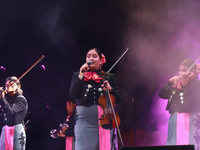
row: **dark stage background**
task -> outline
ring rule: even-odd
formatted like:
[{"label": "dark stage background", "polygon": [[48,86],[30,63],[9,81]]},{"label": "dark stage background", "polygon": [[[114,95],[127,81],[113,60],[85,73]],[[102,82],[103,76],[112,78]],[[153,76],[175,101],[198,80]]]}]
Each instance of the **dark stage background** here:
[{"label": "dark stage background", "polygon": [[200,7],[200,2],[196,0],[105,0],[98,1],[92,0],[37,0],[31,1],[20,0],[16,1],[9,0],[0,2],[0,67],[0,86],[4,86],[4,81],[6,77],[13,75],[19,77],[42,55],[46,57],[21,79],[22,87],[29,104],[29,112],[25,120],[30,120],[27,131],[27,150],[41,149],[45,150],[64,149],[65,143],[65,138],[52,139],[49,133],[51,129],[58,128],[59,124],[64,122],[67,115],[65,105],[68,94],[71,78],[74,71],[78,71],[80,67],[85,61],[85,57],[88,50],[94,47],[99,48],[106,57],[107,63],[102,67],[106,72],[121,55],[128,46],[130,49],[114,68],[110,72],[115,73],[123,98],[123,102],[115,107],[122,121],[120,128],[125,146],[135,146],[166,145],[166,138],[168,114],[165,110],[166,101],[158,98],[157,93],[160,87],[172,76],[177,74],[179,65],[184,60],[188,58],[195,60],[200,56],[200,46],[199,42],[200,38],[200,23],[199,19]]}]

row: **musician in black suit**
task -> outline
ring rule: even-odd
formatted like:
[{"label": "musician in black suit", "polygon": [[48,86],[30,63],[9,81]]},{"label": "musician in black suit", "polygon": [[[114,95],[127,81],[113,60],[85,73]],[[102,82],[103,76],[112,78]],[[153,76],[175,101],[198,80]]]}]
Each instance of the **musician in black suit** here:
[{"label": "musician in black suit", "polygon": [[3,126],[0,139],[0,150],[8,149],[25,150],[26,142],[26,135],[24,125],[24,119],[27,113],[28,109],[28,103],[26,99],[23,95],[23,92],[21,88],[21,84],[17,77],[13,76],[11,76],[6,79],[5,86],[5,91],[1,86],[0,91],[0,103],[2,110],[2,120]]},{"label": "musician in black suit", "polygon": [[186,60],[182,63],[181,64],[179,68],[179,75],[171,77],[163,86],[160,90],[159,93],[159,97],[163,98],[164,99],[168,99],[166,110],[168,110],[170,114],[170,116],[168,124],[168,128],[167,145],[181,145],[194,144],[198,150],[197,146],[199,147],[200,136],[199,132],[200,126],[199,124],[200,120],[200,82],[198,78],[198,74],[200,73],[200,65],[195,63],[193,60],[187,59],[189,60]]},{"label": "musician in black suit", "polygon": [[[110,150],[112,146],[111,147],[110,132],[109,135],[109,140],[105,137],[103,137],[105,129],[102,129],[98,124],[99,113],[101,109],[98,102],[99,97],[104,93],[106,89],[115,96],[116,102],[117,104],[122,100],[118,85],[114,74],[110,73],[107,73],[102,70],[102,67],[105,62],[105,56],[96,48],[92,48],[94,49],[89,50],[86,56],[86,62],[81,67],[79,71],[74,73],[72,79],[69,94],[71,98],[77,99],[75,103],[77,106],[76,110],[75,125],[75,140],[76,138],[75,147],[76,150],[98,150],[101,148],[105,150],[109,149]],[[107,148],[102,148],[103,145]]]}]

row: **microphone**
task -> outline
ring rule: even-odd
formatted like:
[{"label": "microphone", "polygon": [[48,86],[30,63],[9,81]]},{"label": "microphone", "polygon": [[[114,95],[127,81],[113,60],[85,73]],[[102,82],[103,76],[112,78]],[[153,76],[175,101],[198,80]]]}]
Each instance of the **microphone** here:
[{"label": "microphone", "polygon": [[[89,60],[87,62],[88,67],[93,63],[91,62],[93,61]],[[84,67],[86,68],[81,70],[83,71],[81,71],[82,73],[86,71],[87,67]]]},{"label": "microphone", "polygon": [[91,59],[90,61],[89,59],[87,63],[88,65],[89,67],[92,63]]}]

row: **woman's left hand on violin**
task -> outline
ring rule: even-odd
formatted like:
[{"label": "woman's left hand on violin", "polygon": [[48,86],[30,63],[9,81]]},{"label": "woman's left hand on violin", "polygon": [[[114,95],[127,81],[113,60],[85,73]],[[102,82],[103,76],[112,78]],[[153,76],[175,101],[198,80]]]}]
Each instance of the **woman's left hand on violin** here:
[{"label": "woman's left hand on violin", "polygon": [[106,80],[105,80],[103,84],[101,86],[105,92],[107,89],[110,93],[112,91],[112,87],[111,87],[109,82]]}]

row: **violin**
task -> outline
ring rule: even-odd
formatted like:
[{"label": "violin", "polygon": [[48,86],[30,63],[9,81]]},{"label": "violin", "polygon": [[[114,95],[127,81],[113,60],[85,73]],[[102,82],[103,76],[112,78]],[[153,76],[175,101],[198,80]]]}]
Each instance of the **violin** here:
[{"label": "violin", "polygon": [[14,96],[17,94],[17,90],[13,91],[15,90],[9,91],[11,90],[4,90],[1,88],[0,94],[1,96],[0,97],[4,97],[5,95]]},{"label": "violin", "polygon": [[[103,115],[101,115],[99,119],[100,121],[100,126],[105,129],[110,129],[110,130],[118,127],[120,124],[121,123],[120,118],[112,109],[115,109],[112,107],[116,104],[115,103],[116,100],[114,95],[110,94],[108,89],[106,89],[105,94],[100,96],[98,100],[100,106],[103,110]],[[105,80],[105,76],[104,74],[104,78]]]},{"label": "violin", "polygon": [[18,84],[15,84],[18,80],[17,81],[13,82],[15,81],[7,81],[6,84],[6,89],[4,90],[1,86],[0,91],[1,89],[0,94],[4,97],[6,95],[12,96],[16,96],[18,92],[21,93],[22,93],[22,90],[20,88],[20,86],[16,85]]},{"label": "violin", "polygon": [[102,114],[99,120],[100,120],[100,126],[105,129],[112,129],[117,128],[117,125],[118,123],[118,127],[120,125],[121,121],[120,122],[120,118],[117,113],[116,115],[115,113],[116,116],[117,124],[115,123],[114,116],[113,111],[112,113],[111,106],[109,101],[108,99],[107,101],[108,97],[111,97],[109,98],[111,101],[113,106],[114,104],[115,106],[115,99],[114,95],[110,94],[110,96],[107,96],[108,95],[107,92],[105,97],[105,95],[100,96],[99,99],[99,101],[98,99],[100,105],[103,110],[103,116]]},{"label": "violin", "polygon": [[[120,133],[119,126],[121,122],[119,117],[118,114],[115,113],[113,105],[115,105],[115,99],[114,95],[110,94],[108,89],[106,87],[106,91],[105,94],[99,97],[98,101],[100,105],[100,106],[103,110],[103,116],[102,114],[99,120],[100,120],[100,126],[105,129],[112,129],[117,128],[118,133],[120,141],[121,141],[121,145],[124,146],[122,138]],[[107,72],[109,73],[112,69],[126,53],[129,49],[128,47],[127,47],[123,54],[118,58],[118,59],[111,67]],[[102,71],[101,75],[104,82],[106,80],[105,75],[103,71]]]},{"label": "violin", "polygon": [[4,92],[4,95],[14,96],[17,95],[18,89],[14,90],[11,91],[9,90],[10,91],[6,90],[2,92]]}]

